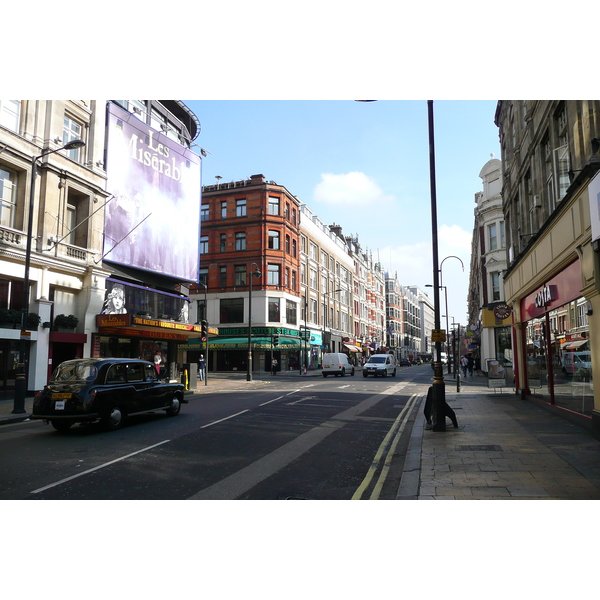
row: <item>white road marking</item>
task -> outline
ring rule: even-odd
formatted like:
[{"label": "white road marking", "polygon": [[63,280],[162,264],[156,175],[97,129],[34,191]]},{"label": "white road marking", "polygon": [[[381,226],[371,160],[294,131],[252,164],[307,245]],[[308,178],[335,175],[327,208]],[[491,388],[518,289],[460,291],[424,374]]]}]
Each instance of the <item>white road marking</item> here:
[{"label": "white road marking", "polygon": [[199,428],[206,428],[234,417],[242,414],[249,411],[249,409],[247,409],[240,412],[210,423]]},{"label": "white road marking", "polygon": [[90,473],[118,462],[166,443],[171,440],[165,440],[163,441],[116,459],[72,476],[35,490],[30,493],[36,494],[74,479]]},{"label": "white road marking", "polygon": [[288,393],[271,400],[263,403],[258,406],[264,406],[271,403],[281,399],[287,396],[289,396],[301,390],[299,390],[298,388],[298,390],[294,390]]}]

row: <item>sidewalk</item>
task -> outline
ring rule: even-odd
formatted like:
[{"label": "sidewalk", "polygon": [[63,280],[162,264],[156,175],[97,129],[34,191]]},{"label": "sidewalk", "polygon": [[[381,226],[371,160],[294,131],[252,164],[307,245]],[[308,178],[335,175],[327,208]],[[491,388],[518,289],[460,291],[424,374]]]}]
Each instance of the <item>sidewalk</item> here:
[{"label": "sidewalk", "polygon": [[446,376],[446,400],[456,413],[459,426],[456,430],[448,419],[445,433],[424,429],[424,399],[420,405],[410,441],[397,499],[471,499],[600,499],[600,442],[588,431],[516,395],[511,387],[499,390],[487,389],[487,379],[482,376],[461,378],[461,393],[456,393],[456,381]]}]

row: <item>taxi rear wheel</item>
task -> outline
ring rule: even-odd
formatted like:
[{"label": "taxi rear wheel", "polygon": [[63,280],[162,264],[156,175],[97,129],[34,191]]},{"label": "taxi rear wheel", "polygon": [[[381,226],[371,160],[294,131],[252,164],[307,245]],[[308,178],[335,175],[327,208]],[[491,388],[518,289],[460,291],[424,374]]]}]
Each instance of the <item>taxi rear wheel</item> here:
[{"label": "taxi rear wheel", "polygon": [[68,421],[55,419],[51,420],[51,424],[55,430],[59,431],[60,432],[66,431],[73,425],[72,421]]},{"label": "taxi rear wheel", "polygon": [[121,408],[115,405],[110,411],[108,415],[104,417],[103,422],[103,426],[108,430],[113,431],[120,428],[122,426],[125,419],[125,415]]},{"label": "taxi rear wheel", "polygon": [[166,409],[166,414],[169,416],[176,416],[180,413],[181,407],[181,398],[178,396],[174,396],[174,397],[169,408]]}]

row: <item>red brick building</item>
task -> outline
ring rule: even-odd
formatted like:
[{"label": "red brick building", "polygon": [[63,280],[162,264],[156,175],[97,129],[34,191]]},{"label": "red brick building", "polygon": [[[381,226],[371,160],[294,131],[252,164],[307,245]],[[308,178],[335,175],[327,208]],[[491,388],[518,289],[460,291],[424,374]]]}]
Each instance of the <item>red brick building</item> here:
[{"label": "red brick building", "polygon": [[[266,181],[263,175],[254,175],[249,180],[206,186],[202,190],[200,256],[200,285],[192,288],[190,293],[198,303],[198,320],[206,319],[212,327],[219,327],[219,337],[210,341],[209,364],[212,370],[246,370],[248,354],[247,342],[249,315],[251,273],[255,274],[252,280],[252,371],[270,370],[272,355],[276,357],[281,369],[299,368],[299,330],[301,322],[300,289],[300,252],[299,243],[300,201],[284,187],[272,181]],[[201,354],[200,350],[188,352],[188,361],[193,362]],[[273,335],[278,335],[279,344],[275,349],[272,345]]]}]

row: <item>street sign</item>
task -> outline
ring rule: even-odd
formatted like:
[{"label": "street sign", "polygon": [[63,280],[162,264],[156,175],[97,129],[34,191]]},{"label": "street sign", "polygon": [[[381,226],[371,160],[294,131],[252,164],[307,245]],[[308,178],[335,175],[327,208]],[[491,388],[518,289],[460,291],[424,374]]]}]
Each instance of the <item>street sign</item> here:
[{"label": "street sign", "polygon": [[432,342],[445,342],[446,340],[446,333],[444,329],[437,330],[433,329],[435,330],[432,330],[432,337],[431,335]]}]

